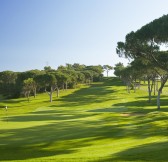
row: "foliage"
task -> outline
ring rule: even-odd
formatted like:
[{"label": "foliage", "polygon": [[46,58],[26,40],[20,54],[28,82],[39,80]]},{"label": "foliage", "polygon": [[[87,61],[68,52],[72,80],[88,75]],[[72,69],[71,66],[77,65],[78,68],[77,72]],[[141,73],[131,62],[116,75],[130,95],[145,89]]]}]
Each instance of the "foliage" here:
[{"label": "foliage", "polygon": [[27,97],[29,103],[29,99],[31,91],[35,90],[34,89],[34,85],[35,83],[33,79],[33,78],[29,78],[23,81],[23,92],[25,96],[26,97]]},{"label": "foliage", "polygon": [[[162,51],[160,50],[160,46],[165,43],[167,43],[168,37],[167,26],[168,28],[168,15],[167,15],[157,19],[150,23],[144,26],[140,29],[135,32],[131,32],[127,34],[125,38],[125,42],[118,42],[116,50],[117,53],[120,57],[125,56],[123,57],[134,59],[136,62],[137,58],[139,60],[144,63],[142,64],[148,64],[153,67],[154,67],[155,72],[156,71],[161,78],[162,81],[160,87],[158,91],[157,104],[159,110],[160,108],[160,95],[165,84],[168,78],[168,52],[166,51]],[[160,73],[158,73],[158,72],[162,72]]]},{"label": "foliage", "polygon": [[25,82],[27,80],[29,80],[29,78],[32,78],[34,82],[33,83],[33,89],[31,89],[29,95],[33,94],[35,98],[36,92],[39,93],[46,91],[49,92],[53,91],[54,92],[57,88],[57,93],[59,89],[76,88],[78,84],[85,84],[83,83],[89,84],[94,81],[99,81],[101,80],[103,75],[102,74],[103,71],[102,66],[98,65],[99,66],[87,66],[82,64],[74,63],[73,65],[67,63],[66,66],[60,65],[57,69],[53,69],[49,66],[45,66],[43,70],[36,70],[38,69],[22,72],[18,72],[6,71],[0,72],[0,89],[1,95],[2,95],[8,98],[16,98],[21,96],[22,92],[29,94],[28,93],[29,89]]},{"label": "foliage", "polygon": [[14,86],[16,83],[17,77],[18,77],[17,73],[16,73],[12,71],[2,71],[4,72],[0,72],[0,89],[1,95],[3,95],[8,98],[11,98],[15,96],[16,94],[16,87]]},{"label": "foliage", "polygon": [[124,67],[123,63],[120,62],[116,64],[114,68],[114,73],[117,77],[121,78],[121,73],[124,68]]},{"label": "foliage", "polygon": [[107,75],[108,78],[108,72],[113,69],[113,67],[109,65],[103,65],[103,69],[106,71]]}]

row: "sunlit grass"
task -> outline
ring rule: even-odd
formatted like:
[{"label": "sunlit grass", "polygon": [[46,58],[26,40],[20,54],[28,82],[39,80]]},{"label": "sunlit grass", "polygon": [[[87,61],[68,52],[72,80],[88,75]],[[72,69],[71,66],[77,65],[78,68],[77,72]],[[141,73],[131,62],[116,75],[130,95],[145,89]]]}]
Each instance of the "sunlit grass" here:
[{"label": "sunlit grass", "polygon": [[[90,86],[83,86],[80,88],[73,90],[61,91],[61,94],[59,98],[54,97],[54,101],[50,104],[48,94],[40,94],[34,100],[33,96],[29,104],[25,98],[3,101],[1,101],[0,106],[0,153],[1,151],[0,161],[48,161],[69,162],[90,161],[94,162],[119,161],[166,161],[168,157],[167,153],[168,149],[168,105],[167,96],[163,94],[164,95],[162,99],[163,106],[159,113],[156,109],[156,97],[152,97],[152,103],[147,103],[147,93],[140,89],[135,94],[132,90],[129,95],[122,83],[116,79],[108,79],[106,78],[104,82],[94,84]],[[5,105],[9,105],[7,113],[4,108]]]}]

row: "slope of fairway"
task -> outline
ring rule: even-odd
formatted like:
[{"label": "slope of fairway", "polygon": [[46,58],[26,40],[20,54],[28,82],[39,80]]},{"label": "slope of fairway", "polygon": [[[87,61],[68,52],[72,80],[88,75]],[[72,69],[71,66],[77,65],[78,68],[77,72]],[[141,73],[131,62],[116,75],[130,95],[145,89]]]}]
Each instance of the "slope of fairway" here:
[{"label": "slope of fairway", "polygon": [[[163,96],[161,102],[163,106],[160,112],[156,111],[156,100],[154,96],[150,105],[147,101],[147,92],[140,89],[136,93],[132,92],[129,95],[120,81],[114,78],[105,78],[103,82],[95,83],[89,86],[81,86],[80,88],[73,90],[62,91],[59,98],[53,97],[53,103],[48,103],[49,97],[45,94],[40,94],[34,99],[32,97],[30,103],[28,103],[25,98],[16,99],[5,101],[1,101],[0,106],[0,161],[27,161],[40,162],[46,161],[69,162],[83,162],[87,161],[94,162],[123,161],[167,161],[168,157],[168,106],[167,96]],[[4,109],[5,105],[8,105],[8,111]]]}]

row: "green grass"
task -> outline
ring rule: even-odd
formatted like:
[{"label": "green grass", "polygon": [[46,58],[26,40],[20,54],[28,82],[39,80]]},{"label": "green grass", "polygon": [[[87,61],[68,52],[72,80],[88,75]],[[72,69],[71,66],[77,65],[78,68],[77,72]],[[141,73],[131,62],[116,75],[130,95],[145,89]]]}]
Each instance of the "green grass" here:
[{"label": "green grass", "polygon": [[[49,103],[49,98],[46,93],[38,95],[34,100],[33,96],[29,104],[25,98],[1,101],[0,106],[0,161],[21,161],[42,162],[46,161],[69,162],[83,162],[87,161],[92,162],[129,161],[157,161],[167,161],[168,157],[168,105],[168,97],[164,93],[161,101],[162,105],[160,113],[156,109],[156,97],[153,97],[151,105],[147,101],[147,92],[138,89],[136,93],[132,92],[128,94],[121,82],[114,78],[106,78],[103,82],[94,84],[90,86],[83,86],[80,88],[73,90],[62,91],[60,98],[56,98],[55,95],[52,103]],[[5,105],[8,105],[8,112],[4,110]]]}]

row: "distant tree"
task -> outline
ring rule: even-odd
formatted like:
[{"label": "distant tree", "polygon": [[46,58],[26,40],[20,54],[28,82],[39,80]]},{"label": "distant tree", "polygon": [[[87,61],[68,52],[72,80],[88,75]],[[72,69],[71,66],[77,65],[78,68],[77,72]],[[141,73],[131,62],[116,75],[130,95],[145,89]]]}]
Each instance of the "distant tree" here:
[{"label": "distant tree", "polygon": [[124,68],[124,67],[123,63],[119,62],[120,63],[115,64],[114,70],[114,74],[118,77],[121,78],[121,73]]},{"label": "distant tree", "polygon": [[59,66],[58,66],[57,70],[64,71],[68,70],[66,69],[68,68],[62,65],[61,65]]},{"label": "distant tree", "polygon": [[36,76],[35,80],[37,85],[39,88],[43,88],[46,93],[47,91],[47,95],[48,94],[50,98],[50,102],[52,102],[53,91],[54,92],[56,88],[56,85],[57,81],[55,75],[50,73],[45,73],[47,74],[43,74]]},{"label": "distant tree", "polygon": [[45,66],[43,70],[36,70],[38,69],[21,72],[12,72],[8,71],[0,72],[0,90],[1,94],[6,96],[9,97],[18,97],[24,92],[25,96],[29,99],[31,93],[33,93],[34,97],[36,97],[36,93],[40,92],[44,92],[44,91],[48,93],[50,97],[50,102],[52,102],[52,95],[55,90],[57,91],[57,96],[59,96],[59,90],[62,89],[64,90],[68,88],[76,88],[77,85],[85,83],[89,84],[94,81],[100,81],[103,76],[102,74],[103,70],[102,66],[98,65],[99,66],[88,66],[81,64],[76,63],[72,64],[67,64],[64,66],[60,65],[57,69],[58,70],[53,69],[49,66]]},{"label": "distant tree", "polygon": [[42,71],[35,69],[36,70],[31,70],[26,72],[26,74],[29,78],[33,78],[33,82],[32,86],[33,84],[33,89],[32,90],[34,95],[34,99],[36,96],[37,86],[36,77],[41,74],[44,74],[46,72]]},{"label": "distant tree", "polygon": [[107,75],[108,78],[108,75],[109,71],[113,69],[113,67],[109,65],[103,65],[103,69],[106,71]]},{"label": "distant tree", "polygon": [[10,98],[11,97],[15,97],[16,91],[17,91],[16,88],[16,81],[18,76],[16,72],[10,71],[2,71],[4,72],[0,72],[0,88],[1,94],[5,95],[5,96]]},{"label": "distant tree", "polygon": [[15,83],[17,76],[17,74],[15,72],[11,71],[4,71],[2,72],[1,73],[1,81],[7,84]]},{"label": "distant tree", "polygon": [[145,77],[147,81],[148,85],[148,101],[150,104],[152,96],[152,91],[154,90],[155,92],[155,80],[157,76],[156,70],[157,70],[159,69],[148,62],[145,62],[139,58],[135,59],[135,60],[131,62],[131,65],[134,70],[136,70],[137,74],[138,79],[139,78],[143,78]]},{"label": "distant tree", "polygon": [[67,70],[67,73],[69,77],[68,76],[69,83],[70,84],[68,84],[70,88],[76,88],[76,86],[78,82],[77,83],[78,76],[76,71],[74,70]]},{"label": "distant tree", "polygon": [[77,73],[77,82],[80,83],[84,83],[85,81],[85,75],[80,71],[75,72]]},{"label": "distant tree", "polygon": [[46,89],[47,85],[45,75],[47,74],[44,73],[39,75],[38,75],[33,79],[35,80],[37,89],[41,91],[39,92],[43,92],[47,90]]},{"label": "distant tree", "polygon": [[87,84],[91,84],[91,83],[93,76],[93,71],[89,70],[86,70],[82,72],[84,74],[85,78],[85,83]]},{"label": "distant tree", "polygon": [[125,83],[127,92],[130,93],[130,88],[131,90],[132,84],[133,82],[131,72],[132,74],[131,70],[132,70],[130,66],[125,67],[123,70],[122,68],[121,74],[121,78],[124,83]]},{"label": "distant tree", "polygon": [[43,78],[44,77],[45,84],[48,88],[49,90],[48,92],[47,87],[45,90],[48,94],[50,98],[50,102],[52,102],[52,97],[54,90],[55,92],[56,86],[57,81],[55,75],[51,74],[44,74]]},{"label": "distant tree", "polygon": [[23,81],[23,92],[25,96],[26,98],[27,96],[28,102],[30,101],[29,96],[30,98],[30,94],[33,89],[33,86],[34,82],[33,78],[29,78]]},{"label": "distant tree", "polygon": [[73,68],[72,64],[66,63],[66,69],[69,70],[73,70]]},{"label": "distant tree", "polygon": [[[59,94],[61,87],[64,91],[65,87],[65,83],[66,84],[67,84],[67,79],[69,77],[61,71],[57,70],[56,74],[55,72],[55,76],[57,80],[56,88],[57,96],[58,98],[59,96]],[[66,85],[66,86],[67,89],[67,85]]]},{"label": "distant tree", "polygon": [[38,85],[35,78],[36,78],[36,76],[43,74],[45,74],[45,71],[41,71],[36,69],[35,70],[31,70],[23,72],[19,72],[17,73],[16,86],[16,96],[19,97],[22,91],[23,87],[23,81],[29,78],[33,78],[33,80],[35,81],[34,88],[34,92],[33,90],[34,96],[35,98],[36,94],[36,88],[38,92],[39,83]]},{"label": "distant tree", "polygon": [[103,67],[100,65],[95,66],[91,65],[92,66],[86,66],[84,70],[89,71],[91,75],[91,82],[96,81],[100,81],[102,79],[103,75],[102,72],[103,74]]},{"label": "distant tree", "polygon": [[[61,86],[59,85],[62,84],[63,91],[65,88],[67,91],[68,83],[70,83],[70,79],[71,81],[70,76],[69,70],[67,70],[67,67],[60,65],[62,66],[59,66],[56,72],[56,78],[59,80],[57,84],[57,85]],[[62,79],[59,78],[62,77]],[[61,84],[60,82],[61,80]]]},{"label": "distant tree", "polygon": [[50,67],[52,66],[46,66],[45,65],[44,70],[46,73],[54,72],[55,70]]},{"label": "distant tree", "polygon": [[82,65],[78,63],[74,63],[72,66],[75,71],[80,71],[84,70],[86,66],[82,64]]}]

